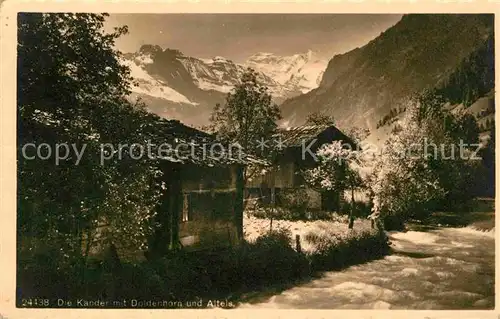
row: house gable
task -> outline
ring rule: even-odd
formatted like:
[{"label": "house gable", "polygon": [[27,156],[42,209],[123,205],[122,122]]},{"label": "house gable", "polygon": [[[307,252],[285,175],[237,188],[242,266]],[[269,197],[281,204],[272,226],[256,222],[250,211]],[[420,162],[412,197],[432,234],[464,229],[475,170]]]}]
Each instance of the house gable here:
[{"label": "house gable", "polygon": [[303,184],[303,181],[299,173],[301,170],[317,166],[316,160],[313,156],[322,145],[336,141],[341,141],[347,147],[354,149],[358,147],[354,141],[333,125],[310,125],[285,129],[278,132],[273,137],[276,141],[280,141],[284,147],[274,159],[272,169],[262,176],[255,177],[248,185],[249,188],[269,187],[284,188],[293,188]]}]

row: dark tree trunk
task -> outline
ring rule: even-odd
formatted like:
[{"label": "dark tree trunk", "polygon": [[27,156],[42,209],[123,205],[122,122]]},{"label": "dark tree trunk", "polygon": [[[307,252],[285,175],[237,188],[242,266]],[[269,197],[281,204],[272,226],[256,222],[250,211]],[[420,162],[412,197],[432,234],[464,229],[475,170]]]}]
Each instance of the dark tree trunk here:
[{"label": "dark tree trunk", "polygon": [[121,264],[117,249],[114,243],[112,243],[107,247],[106,248],[104,260],[104,268],[108,271],[112,273],[115,273],[121,269]]},{"label": "dark tree trunk", "polygon": [[349,229],[353,229],[354,222],[354,218],[352,212],[352,210],[349,217],[349,223],[348,227]]},{"label": "dark tree trunk", "polygon": [[236,192],[235,196],[234,215],[234,221],[237,233],[237,237],[238,241],[243,240],[243,220],[244,198],[244,189],[245,185],[244,176],[244,172],[243,167],[239,166],[236,169]]},{"label": "dark tree trunk", "polygon": [[300,235],[297,234],[296,237],[296,250],[298,253],[302,253],[302,251],[300,239]]},{"label": "dark tree trunk", "polygon": [[112,242],[106,249],[104,259],[103,267],[106,275],[104,283],[105,287],[105,293],[108,299],[115,299],[121,290],[121,286],[120,281],[115,279],[120,277],[122,268],[121,262],[118,253],[116,246]]},{"label": "dark tree trunk", "polygon": [[275,211],[276,201],[276,197],[275,188],[276,187],[272,186],[271,191],[271,195],[270,220],[270,229],[271,233],[273,229],[273,219]]},{"label": "dark tree trunk", "polygon": [[338,192],[336,191],[330,190],[326,190],[328,191],[323,191],[321,195],[321,209],[325,211],[337,211],[337,213],[340,209],[340,196]]},{"label": "dark tree trunk", "polygon": [[355,187],[351,186],[351,207],[349,217],[349,224],[348,228],[351,229],[353,228],[354,220],[355,205],[354,196],[354,188]]}]

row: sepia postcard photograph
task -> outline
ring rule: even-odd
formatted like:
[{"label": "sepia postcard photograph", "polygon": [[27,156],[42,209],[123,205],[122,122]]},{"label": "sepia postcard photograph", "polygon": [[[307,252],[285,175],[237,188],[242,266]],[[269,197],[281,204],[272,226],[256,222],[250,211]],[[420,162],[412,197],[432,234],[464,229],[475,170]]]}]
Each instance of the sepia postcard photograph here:
[{"label": "sepia postcard photograph", "polygon": [[26,11],[15,14],[16,46],[15,83],[4,83],[15,87],[15,188],[15,271],[15,308],[122,309],[154,309],[495,310],[495,15],[491,13],[364,13],[146,13],[46,12]]}]

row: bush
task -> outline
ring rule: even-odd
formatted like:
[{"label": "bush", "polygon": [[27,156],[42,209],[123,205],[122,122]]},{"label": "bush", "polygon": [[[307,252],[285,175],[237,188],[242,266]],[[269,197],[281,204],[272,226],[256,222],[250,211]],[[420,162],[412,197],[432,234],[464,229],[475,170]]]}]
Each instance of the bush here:
[{"label": "bush", "polygon": [[370,260],[387,254],[389,248],[388,239],[384,232],[380,231],[354,231],[352,230],[343,234],[339,234],[326,232],[321,234],[313,233],[309,233],[304,237],[309,243],[313,244],[315,248],[313,252],[309,254],[313,271],[321,271],[335,269],[340,269],[350,265]]},{"label": "bush", "polygon": [[274,218],[272,219],[285,220],[289,220],[293,217],[292,216],[291,212],[287,209],[278,206],[276,207],[267,207],[262,205],[258,205],[250,214],[253,216],[257,218],[267,219]]},{"label": "bush", "polygon": [[340,205],[339,212],[337,212],[341,215],[349,215],[349,214],[351,210],[351,203],[347,201],[342,201]]},{"label": "bush", "polygon": [[[371,232],[349,232],[347,237],[336,234],[307,234],[306,239],[315,245],[316,251],[311,254],[298,253],[294,248],[290,230],[277,229],[257,238],[254,242],[245,242],[232,248],[197,251],[176,251],[162,258],[138,264],[122,263],[113,269],[105,267],[103,262],[97,260],[87,264],[87,269],[64,264],[64,269],[58,266],[57,254],[51,255],[40,255],[31,261],[22,259],[19,275],[22,279],[19,288],[23,293],[23,297],[30,295],[51,298],[100,298],[104,300],[129,299],[163,299],[172,301],[199,298],[227,298],[239,293],[261,289],[266,286],[286,284],[310,276],[313,271],[329,270],[339,268],[382,255],[387,247],[387,239],[383,233]],[[80,280],[83,273],[86,280]]]},{"label": "bush", "polygon": [[165,281],[151,264],[146,263],[134,264],[125,263],[119,273],[111,273],[111,281],[115,281],[116,289],[114,292],[114,296],[110,296],[113,300],[130,298],[145,299],[143,300],[160,298],[166,295],[169,287]]},{"label": "bush", "polygon": [[256,246],[267,247],[273,247],[286,248],[291,247],[292,239],[290,229],[281,228],[270,231],[256,239],[255,244]]},{"label": "bush", "polygon": [[248,288],[255,288],[269,284],[283,283],[309,275],[309,263],[305,255],[299,253],[293,249],[291,234],[289,230],[280,229],[271,231],[264,235],[257,238],[255,242],[245,244],[239,252],[240,270],[240,278],[243,278],[244,286]]},{"label": "bush", "polygon": [[[406,226],[405,225],[405,219],[400,215],[387,215],[382,218],[383,225],[385,230],[390,231],[401,231],[405,230]],[[427,214],[423,215],[427,217]]]},{"label": "bush", "polygon": [[343,216],[332,212],[320,210],[308,210],[302,215],[295,212],[286,208],[280,207],[274,207],[273,209],[266,207],[258,207],[254,210],[249,212],[249,216],[250,215],[257,218],[265,219],[284,220],[295,221],[299,220],[306,221],[322,220],[337,221],[342,221],[347,220],[346,217],[348,215]]},{"label": "bush", "polygon": [[310,209],[310,199],[308,194],[302,189],[284,189],[277,193],[276,204],[274,207],[269,204],[258,202],[254,203],[252,208],[247,211],[247,214],[259,218],[296,221],[319,220],[332,220],[335,214],[332,212],[316,209]]},{"label": "bush", "polygon": [[[359,218],[362,217],[366,217],[371,214],[371,210],[372,206],[369,202],[359,201],[355,201],[354,208],[354,216]],[[339,213],[343,215],[349,215],[352,209],[350,201],[343,201],[341,205],[340,211]]]},{"label": "bush", "polygon": [[64,297],[68,295],[71,290],[69,277],[67,271],[57,264],[61,259],[55,249],[40,253],[36,252],[33,254],[18,254],[18,283],[17,281],[18,290],[22,295],[23,298],[38,297],[43,298],[54,297]]},{"label": "bush", "polygon": [[320,210],[310,210],[312,211],[308,212],[308,219],[311,220],[333,220],[339,216],[334,213],[326,211]]},{"label": "bush", "polygon": [[354,203],[356,203],[355,216],[358,217],[365,217],[369,216],[372,212],[372,204],[368,202],[358,201]]},{"label": "bush", "polygon": [[292,220],[307,220],[307,212],[309,205],[309,197],[306,192],[302,189],[291,189],[289,190],[282,190],[279,196],[279,200],[282,207],[289,211],[290,215],[287,219]]},{"label": "bush", "polygon": [[164,280],[165,288],[169,295],[175,299],[182,299],[193,296],[201,295],[212,289],[212,283],[210,279],[210,275],[208,271],[212,262],[213,268],[217,268],[220,263],[216,257],[220,257],[220,255],[209,255],[208,252],[194,252],[178,251],[153,263],[154,267],[159,276]]},{"label": "bush", "polygon": [[279,230],[272,231],[258,238],[255,242],[245,243],[231,249],[209,250],[194,252],[187,252],[181,251],[166,257],[157,262],[155,266],[157,272],[164,281],[165,288],[177,298],[191,298],[195,296],[226,296],[237,291],[245,291],[255,289],[274,284],[285,283],[309,275],[309,262],[304,254],[300,254],[293,249],[289,230]]}]

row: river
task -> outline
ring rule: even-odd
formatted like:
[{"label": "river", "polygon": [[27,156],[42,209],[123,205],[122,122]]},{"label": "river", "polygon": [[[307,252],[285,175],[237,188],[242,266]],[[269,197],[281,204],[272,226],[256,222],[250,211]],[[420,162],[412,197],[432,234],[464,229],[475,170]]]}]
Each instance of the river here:
[{"label": "river", "polygon": [[240,304],[240,308],[289,308],[330,309],[494,309],[494,254],[495,250],[494,229],[487,231],[477,229],[472,226],[460,228],[450,228],[442,227],[423,231],[415,227],[406,232],[389,232],[393,252],[385,258],[350,267],[342,271],[326,272],[319,278],[284,291],[276,295]]}]

